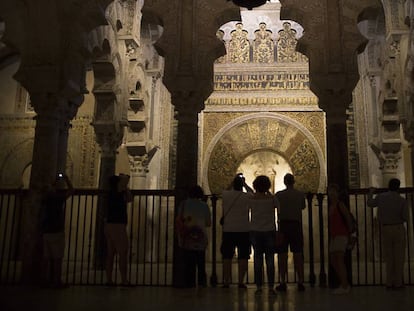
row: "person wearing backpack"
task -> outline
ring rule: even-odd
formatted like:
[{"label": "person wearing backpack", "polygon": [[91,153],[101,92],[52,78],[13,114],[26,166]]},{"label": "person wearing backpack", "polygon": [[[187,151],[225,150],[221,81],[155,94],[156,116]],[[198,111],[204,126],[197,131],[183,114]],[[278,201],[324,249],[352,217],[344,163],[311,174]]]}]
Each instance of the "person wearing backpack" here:
[{"label": "person wearing backpack", "polygon": [[188,191],[188,198],[180,203],[178,210],[178,216],[176,220],[176,227],[178,231],[178,244],[182,251],[184,272],[184,283],[182,287],[196,287],[197,283],[199,287],[206,287],[207,285],[205,254],[208,243],[207,227],[211,227],[211,217],[210,210],[206,202],[204,201],[205,197],[203,189],[198,185],[191,187]]},{"label": "person wearing backpack", "polygon": [[388,192],[378,194],[374,197],[375,188],[370,189],[367,205],[370,207],[378,207],[378,219],[382,236],[383,248],[383,253],[385,257],[386,267],[386,289],[400,289],[404,287],[403,282],[403,277],[404,263],[406,244],[406,230],[404,225],[407,221],[408,217],[407,201],[398,192],[400,185],[399,179],[394,178],[389,181]]}]

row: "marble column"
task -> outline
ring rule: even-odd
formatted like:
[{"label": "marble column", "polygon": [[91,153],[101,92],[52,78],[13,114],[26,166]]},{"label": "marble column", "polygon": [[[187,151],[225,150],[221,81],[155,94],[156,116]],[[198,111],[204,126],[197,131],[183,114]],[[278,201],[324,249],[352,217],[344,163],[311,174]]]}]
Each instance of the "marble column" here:
[{"label": "marble column", "polygon": [[[122,132],[114,122],[114,127],[108,126],[105,131],[101,126],[98,133],[95,123],[96,138],[97,142],[101,148],[101,154],[99,172],[99,189],[106,191],[109,187],[109,177],[115,174],[116,158],[117,150],[122,141]],[[102,193],[98,198],[95,233],[95,267],[98,269],[104,269],[104,266],[106,254],[106,243],[104,233],[104,227],[108,203],[108,199],[106,193]]]},{"label": "marble column", "polygon": [[[204,106],[204,102],[203,98],[196,96],[187,97],[183,96],[177,97],[173,95],[172,102],[176,110],[176,118],[178,122],[177,127],[177,151],[176,155],[177,159],[176,168],[176,182],[175,187],[179,193],[185,191],[190,187],[197,184],[198,162],[198,116]],[[182,197],[179,197],[177,201],[181,201]]]},{"label": "marble column", "polygon": [[[173,94],[172,98],[172,102],[176,110],[176,118],[178,122],[177,126],[176,177],[176,201],[175,216],[177,215],[178,207],[180,203],[186,198],[187,190],[192,186],[197,184],[198,154],[198,115],[204,106],[204,101],[202,97],[192,95],[180,94]],[[182,251],[178,246],[176,240],[174,246],[173,271],[173,283],[175,287],[182,287],[186,285],[184,277],[185,273],[185,267],[183,264],[183,256]]]},{"label": "marble column", "polygon": [[76,115],[79,107],[84,101],[84,97],[85,96],[81,95],[68,101],[63,110],[60,117],[59,128],[58,151],[57,166],[57,173],[67,173],[66,171],[68,147],[69,130],[72,126],[70,122]]},{"label": "marble column", "polygon": [[71,123],[67,120],[62,120],[61,125],[59,129],[58,153],[57,156],[57,173],[67,174],[66,173],[67,152],[68,144],[69,130],[71,127]]},{"label": "marble column", "polygon": [[99,189],[108,190],[108,185],[109,177],[115,174],[116,158],[117,150],[121,143],[122,135],[118,133],[107,132],[109,133],[101,133],[97,134],[97,142],[101,148],[101,152],[99,174]]},{"label": "marble column", "polygon": [[62,105],[65,105],[64,100],[46,93],[44,94],[32,94],[30,95],[32,106],[34,106],[37,114],[35,118],[36,123],[33,154],[30,184],[30,188],[41,188],[53,181],[56,177],[58,158],[58,150],[60,134]]},{"label": "marble column", "polygon": [[[347,118],[346,112],[347,108],[351,102],[352,96],[352,92],[347,92],[343,90],[340,92],[334,92],[325,95],[319,99],[319,105],[326,113],[326,122],[327,126],[326,130],[327,144],[327,162],[328,184],[335,183],[346,193],[349,188],[348,144],[347,137],[347,126],[346,122]],[[330,287],[335,287],[339,284],[339,280],[331,265],[329,265],[328,282]],[[347,272],[348,280],[352,281],[352,268],[351,253],[346,251],[345,258],[345,264],[347,268]],[[342,194],[340,199],[344,202],[346,206],[349,206],[349,197]]]},{"label": "marble column", "polygon": [[319,99],[319,106],[325,111],[326,115],[327,158],[327,164],[328,184],[335,183],[345,190],[349,189],[348,154],[347,129],[346,118],[347,120],[346,110],[351,101],[351,92],[347,95],[333,94],[333,96],[324,96]]},{"label": "marble column", "polygon": [[67,104],[66,100],[56,95],[44,92],[46,93],[32,93],[30,97],[32,104],[37,112],[34,143],[30,184],[31,191],[24,209],[23,220],[23,244],[22,277],[23,284],[40,284],[42,276],[42,240],[40,230],[41,208],[41,199],[46,187],[55,180],[58,168],[60,129],[62,125],[62,112]]}]

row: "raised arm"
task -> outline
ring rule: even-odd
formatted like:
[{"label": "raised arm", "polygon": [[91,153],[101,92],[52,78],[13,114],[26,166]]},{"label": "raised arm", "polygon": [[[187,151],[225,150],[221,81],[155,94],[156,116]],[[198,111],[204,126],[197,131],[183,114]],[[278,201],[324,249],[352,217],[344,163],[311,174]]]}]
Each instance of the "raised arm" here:
[{"label": "raised arm", "polygon": [[374,199],[374,196],[375,188],[372,188],[372,186],[369,190],[367,204],[370,207],[376,207],[377,205],[377,201],[376,196]]},{"label": "raised arm", "polygon": [[254,193],[254,190],[245,182],[245,178],[243,178],[243,186],[246,190],[246,191],[250,193]]}]

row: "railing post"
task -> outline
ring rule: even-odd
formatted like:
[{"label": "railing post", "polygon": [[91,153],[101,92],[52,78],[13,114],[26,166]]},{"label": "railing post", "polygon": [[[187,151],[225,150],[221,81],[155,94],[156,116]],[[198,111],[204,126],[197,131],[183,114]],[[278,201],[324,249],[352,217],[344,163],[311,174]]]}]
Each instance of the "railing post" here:
[{"label": "railing post", "polygon": [[317,197],[318,202],[319,224],[319,228],[320,250],[320,265],[319,282],[319,286],[322,287],[326,287],[327,285],[327,276],[325,270],[325,261],[324,240],[324,229],[323,210],[323,206],[324,194],[318,192]]},{"label": "railing post", "polygon": [[313,218],[312,203],[314,194],[309,192],[306,196],[308,208],[308,224],[309,246],[309,263],[310,267],[309,276],[309,282],[312,288],[314,286],[316,282],[316,278],[314,268],[314,249],[313,228]]},{"label": "railing post", "polygon": [[212,236],[211,240],[212,252],[212,273],[210,279],[210,283],[212,287],[214,287],[218,284],[216,266],[217,262],[216,249],[217,227],[216,223],[217,213],[217,202],[218,198],[214,193],[211,197],[212,209]]}]

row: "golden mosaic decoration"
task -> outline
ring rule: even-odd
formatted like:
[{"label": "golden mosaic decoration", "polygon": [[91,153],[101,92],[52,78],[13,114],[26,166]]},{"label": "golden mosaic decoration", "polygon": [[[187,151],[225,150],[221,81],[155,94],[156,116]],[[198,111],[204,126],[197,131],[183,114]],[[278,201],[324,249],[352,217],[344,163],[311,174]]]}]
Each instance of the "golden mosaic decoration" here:
[{"label": "golden mosaic decoration", "polygon": [[[210,189],[212,193],[220,193],[223,189],[227,188],[240,164],[246,157],[255,152],[262,151],[269,151],[277,153],[285,159],[291,167],[296,177],[297,188],[303,191],[309,191],[318,192],[321,170],[317,153],[308,137],[300,130],[288,122],[276,119],[263,117],[259,117],[244,121],[236,125],[225,132],[213,148],[209,159],[208,168],[208,180]],[[220,123],[216,121],[216,126]],[[217,128],[213,129],[216,133]],[[209,119],[214,116],[208,116]]]}]

